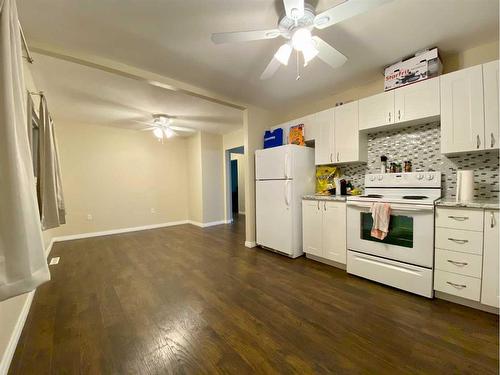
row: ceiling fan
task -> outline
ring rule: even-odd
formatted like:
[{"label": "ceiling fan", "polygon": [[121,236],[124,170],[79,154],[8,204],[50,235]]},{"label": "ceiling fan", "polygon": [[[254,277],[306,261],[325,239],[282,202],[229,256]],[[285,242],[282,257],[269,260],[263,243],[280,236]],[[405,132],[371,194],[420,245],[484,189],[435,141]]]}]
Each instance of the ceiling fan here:
[{"label": "ceiling fan", "polygon": [[[303,53],[304,67],[316,56],[333,68],[339,67],[347,61],[347,57],[317,36],[313,36],[311,32],[314,28],[323,29],[370,10],[392,0],[349,0],[316,15],[314,7],[303,0],[283,0],[285,13],[278,22],[278,27],[274,29],[251,31],[216,33],[212,34],[212,41],[217,44],[268,39],[273,39],[281,36],[287,40],[277,51],[260,77],[263,81],[273,76],[281,65],[287,65],[294,49],[297,53],[297,63],[299,59],[299,52]],[[297,79],[301,78],[298,73]],[[299,69],[299,63],[296,68]]]},{"label": "ceiling fan", "polygon": [[172,124],[175,120],[175,116],[169,116],[165,114],[153,114],[153,118],[152,122],[144,123],[150,126],[141,130],[148,131],[152,130],[154,135],[158,140],[162,141],[166,138],[171,138],[179,134],[177,133],[192,133],[196,131],[195,129],[173,125]]}]

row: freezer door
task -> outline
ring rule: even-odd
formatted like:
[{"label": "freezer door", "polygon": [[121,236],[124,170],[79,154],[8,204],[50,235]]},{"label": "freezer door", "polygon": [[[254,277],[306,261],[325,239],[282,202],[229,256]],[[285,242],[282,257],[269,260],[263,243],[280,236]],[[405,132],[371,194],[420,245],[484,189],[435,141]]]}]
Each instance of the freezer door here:
[{"label": "freezer door", "polygon": [[291,256],[293,255],[293,235],[292,231],[293,227],[292,217],[294,210],[294,206],[291,201],[292,197],[292,181],[288,180],[266,180],[266,181],[256,181],[256,236],[257,244],[285,253]]},{"label": "freezer door", "polygon": [[281,179],[288,179],[293,178],[292,173],[292,161],[293,153],[289,146],[282,146],[261,150],[257,150],[255,153],[256,180]]}]

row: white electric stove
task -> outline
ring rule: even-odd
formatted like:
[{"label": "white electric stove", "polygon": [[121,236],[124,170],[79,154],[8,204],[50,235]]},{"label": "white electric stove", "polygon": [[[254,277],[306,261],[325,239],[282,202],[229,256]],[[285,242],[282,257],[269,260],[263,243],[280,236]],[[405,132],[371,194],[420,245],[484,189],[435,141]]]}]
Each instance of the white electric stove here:
[{"label": "white electric stove", "polygon": [[[434,228],[434,202],[441,197],[441,172],[414,172],[410,173],[370,174],[365,176],[365,191],[363,195],[350,197],[347,200],[347,244],[348,251],[347,260],[347,272],[431,298],[433,297]],[[371,237],[370,233],[373,222],[370,210],[374,202],[383,202],[391,205],[391,215],[389,233],[385,239],[381,240]]]}]

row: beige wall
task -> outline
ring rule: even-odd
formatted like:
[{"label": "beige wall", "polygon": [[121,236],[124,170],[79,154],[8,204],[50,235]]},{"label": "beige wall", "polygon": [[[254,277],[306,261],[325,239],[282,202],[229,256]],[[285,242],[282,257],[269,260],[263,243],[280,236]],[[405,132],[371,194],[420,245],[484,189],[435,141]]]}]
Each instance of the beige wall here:
[{"label": "beige wall", "polygon": [[203,212],[203,223],[210,223],[224,221],[224,184],[223,161],[223,140],[221,135],[201,132],[201,150],[202,170]]},{"label": "beige wall", "polygon": [[64,194],[67,212],[67,224],[53,230],[54,235],[61,236],[180,221],[187,220],[188,215],[187,204],[187,140],[179,138],[174,138],[162,144],[149,132],[142,132],[110,127],[90,125],[56,124],[56,130],[58,141]]},{"label": "beige wall", "polygon": [[255,150],[262,149],[263,145],[263,135],[265,130],[269,128],[272,123],[271,112],[259,108],[250,106],[244,112],[244,146],[245,152],[244,157],[245,163],[245,210],[246,240],[245,245],[248,247],[255,247],[255,167],[254,158]]},{"label": "beige wall", "polygon": [[[303,105],[294,107],[293,109],[285,108],[273,112],[272,125],[279,124],[288,121],[332,107],[339,102],[347,102],[377,94],[383,92],[384,82],[384,77],[381,73],[380,75],[364,85],[352,88],[343,92],[326,97],[322,100],[309,102],[305,101]],[[443,73],[447,73],[498,59],[499,57],[499,41],[480,45],[464,51],[446,54],[441,56],[443,64]]]},{"label": "beige wall", "polygon": [[203,207],[202,198],[203,192],[201,187],[202,183],[202,173],[201,150],[201,134],[197,133],[188,139],[188,185],[187,187],[188,191],[188,216],[189,220],[199,223],[203,222]]}]

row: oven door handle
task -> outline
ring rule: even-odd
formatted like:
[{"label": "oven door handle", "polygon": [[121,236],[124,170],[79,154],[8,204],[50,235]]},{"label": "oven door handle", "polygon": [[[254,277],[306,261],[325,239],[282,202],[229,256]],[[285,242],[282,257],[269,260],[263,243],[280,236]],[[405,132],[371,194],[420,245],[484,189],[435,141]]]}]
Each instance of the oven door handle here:
[{"label": "oven door handle", "polygon": [[[390,204],[391,210],[396,211],[433,211],[434,207],[433,205],[426,206],[422,205],[406,205]],[[353,207],[365,208],[370,209],[372,206],[372,204],[349,202],[347,202],[347,205]]]}]

